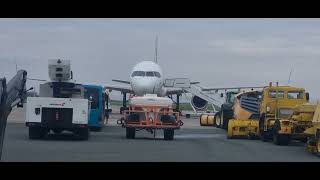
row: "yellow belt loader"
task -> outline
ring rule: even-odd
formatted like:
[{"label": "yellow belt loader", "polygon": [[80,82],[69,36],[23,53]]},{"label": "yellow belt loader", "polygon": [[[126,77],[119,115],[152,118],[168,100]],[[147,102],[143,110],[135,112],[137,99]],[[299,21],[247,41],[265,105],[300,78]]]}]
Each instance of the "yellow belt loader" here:
[{"label": "yellow belt loader", "polygon": [[248,92],[240,93],[236,95],[235,100],[233,107],[233,116],[234,118],[229,120],[228,125],[227,134],[227,138],[239,138],[243,137],[253,139],[259,136],[259,103],[261,96],[261,91],[250,91]]}]

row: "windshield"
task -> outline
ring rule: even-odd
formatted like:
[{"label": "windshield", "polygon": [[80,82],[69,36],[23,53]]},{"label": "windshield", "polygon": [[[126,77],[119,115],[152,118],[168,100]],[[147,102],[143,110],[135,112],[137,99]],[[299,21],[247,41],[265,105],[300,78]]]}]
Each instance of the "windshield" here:
[{"label": "windshield", "polygon": [[86,88],[85,97],[86,98],[88,99],[91,100],[89,99],[91,95],[92,98],[91,107],[91,109],[97,109],[99,106],[99,100],[98,102],[99,97],[99,93],[98,89],[92,88]]},{"label": "windshield", "polygon": [[153,71],[146,71],[148,72],[140,71],[134,71],[131,76],[132,77],[140,76],[141,77],[147,76],[148,77],[156,77],[160,78],[161,76],[159,72]]},{"label": "windshield", "polygon": [[146,76],[151,77],[155,76],[154,75],[154,72],[146,72]]},{"label": "windshield", "polygon": [[[277,91],[279,92],[273,91],[269,91],[269,98],[277,98],[275,97],[280,98],[284,98],[284,91]],[[277,93],[277,97],[276,95]]]},{"label": "windshield", "polygon": [[139,76],[143,76],[141,77],[145,76],[145,72],[143,71],[135,71],[132,73],[132,77]]},{"label": "windshield", "polygon": [[288,92],[288,99],[303,99],[304,97],[304,93],[303,92],[295,91],[297,92],[290,91],[292,92]]},{"label": "windshield", "polygon": [[236,93],[230,93],[228,97],[227,102],[233,104],[234,102]]}]

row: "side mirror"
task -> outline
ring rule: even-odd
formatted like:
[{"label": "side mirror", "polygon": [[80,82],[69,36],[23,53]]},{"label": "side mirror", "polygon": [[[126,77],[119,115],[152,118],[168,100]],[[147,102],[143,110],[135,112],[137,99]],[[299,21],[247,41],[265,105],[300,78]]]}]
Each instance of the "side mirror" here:
[{"label": "side mirror", "polygon": [[309,96],[309,92],[306,92],[306,99],[308,102],[310,97]]},{"label": "side mirror", "polygon": [[73,79],[73,71],[71,71],[71,77],[69,78]]},{"label": "side mirror", "polygon": [[220,95],[221,98],[224,96],[222,92]]}]

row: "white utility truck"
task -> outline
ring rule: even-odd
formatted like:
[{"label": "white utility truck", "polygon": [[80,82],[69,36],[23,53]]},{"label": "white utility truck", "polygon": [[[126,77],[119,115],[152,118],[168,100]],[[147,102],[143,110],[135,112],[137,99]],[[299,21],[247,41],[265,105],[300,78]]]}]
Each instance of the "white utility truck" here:
[{"label": "white utility truck", "polygon": [[50,132],[50,130],[57,134],[59,134],[65,130],[73,132],[78,138],[86,140],[89,138],[88,120],[90,116],[90,100],[85,99],[83,86],[72,81],[72,72],[70,69],[70,61],[57,59],[58,60],[49,60],[49,76],[52,82],[47,82],[43,84],[40,84],[39,97],[27,97],[26,126],[29,127],[29,139],[37,139],[42,138]]}]

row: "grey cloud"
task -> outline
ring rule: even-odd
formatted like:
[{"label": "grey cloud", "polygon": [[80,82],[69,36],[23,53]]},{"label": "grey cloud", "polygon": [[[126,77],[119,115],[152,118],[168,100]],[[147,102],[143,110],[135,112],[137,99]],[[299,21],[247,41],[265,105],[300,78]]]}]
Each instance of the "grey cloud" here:
[{"label": "grey cloud", "polygon": [[[320,86],[317,82],[319,75],[318,71],[320,51],[320,19],[191,19],[0,19],[0,76],[13,76],[15,68],[14,59],[23,68],[27,69],[30,76],[37,78],[47,78],[47,59],[56,58],[71,59],[75,77],[79,81],[103,83],[111,83],[111,79],[117,78],[126,80],[133,65],[141,60],[152,60],[154,55],[154,37],[159,34],[159,62],[167,77],[189,77],[193,80],[200,81],[205,86],[224,86],[265,84],[271,81],[277,81],[286,82],[291,68],[293,67],[292,81],[295,85],[307,87],[314,96],[319,98]],[[29,81],[28,85],[37,85],[36,82]]]}]

